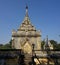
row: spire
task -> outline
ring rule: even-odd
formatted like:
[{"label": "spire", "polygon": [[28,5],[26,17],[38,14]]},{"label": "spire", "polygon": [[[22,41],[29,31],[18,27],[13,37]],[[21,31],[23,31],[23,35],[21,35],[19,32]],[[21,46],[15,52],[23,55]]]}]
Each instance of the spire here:
[{"label": "spire", "polygon": [[47,46],[48,44],[48,36],[47,34],[46,41]]},{"label": "spire", "polygon": [[28,14],[28,6],[26,4],[26,12],[25,17],[23,23],[26,24],[30,24],[30,20]]},{"label": "spire", "polygon": [[26,4],[26,17],[28,17],[28,6]]},{"label": "spire", "polygon": [[47,34],[45,45],[46,43],[45,48],[46,50],[51,49],[49,47],[48,40],[48,36]]},{"label": "spire", "polygon": [[24,19],[21,25],[18,30],[24,30],[26,31],[31,30],[29,31],[33,30],[31,31],[36,31],[35,27],[31,24],[28,14],[28,6],[25,7],[26,10]]}]

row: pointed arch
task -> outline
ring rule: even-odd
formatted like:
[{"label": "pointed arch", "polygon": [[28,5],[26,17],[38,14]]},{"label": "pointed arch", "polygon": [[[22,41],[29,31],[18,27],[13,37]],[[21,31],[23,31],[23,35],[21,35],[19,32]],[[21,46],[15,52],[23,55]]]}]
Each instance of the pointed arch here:
[{"label": "pointed arch", "polygon": [[22,49],[24,52],[25,53],[31,54],[32,52],[32,43],[28,38],[26,39],[25,40],[22,45]]}]

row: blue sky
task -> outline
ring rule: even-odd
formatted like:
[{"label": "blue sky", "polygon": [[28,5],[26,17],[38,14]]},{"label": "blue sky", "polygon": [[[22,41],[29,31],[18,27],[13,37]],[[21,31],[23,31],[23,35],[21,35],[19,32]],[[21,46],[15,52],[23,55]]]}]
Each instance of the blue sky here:
[{"label": "blue sky", "polygon": [[0,0],[0,45],[2,43],[3,44],[7,43],[11,39],[12,31],[13,29],[17,30],[24,19],[25,15],[25,8],[27,3],[29,9],[28,10],[29,15],[31,23],[35,26],[37,30],[41,30],[42,40],[47,37],[45,36],[48,35],[50,41],[50,39],[52,39],[56,41],[60,42],[60,36],[59,38],[60,32],[60,0]]}]

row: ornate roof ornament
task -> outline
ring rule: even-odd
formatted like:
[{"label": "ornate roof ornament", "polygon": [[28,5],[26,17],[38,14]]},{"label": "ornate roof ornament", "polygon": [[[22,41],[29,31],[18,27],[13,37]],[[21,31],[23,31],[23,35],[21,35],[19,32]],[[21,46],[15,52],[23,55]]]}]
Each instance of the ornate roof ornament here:
[{"label": "ornate roof ornament", "polygon": [[28,17],[28,6],[26,4],[26,17]]}]

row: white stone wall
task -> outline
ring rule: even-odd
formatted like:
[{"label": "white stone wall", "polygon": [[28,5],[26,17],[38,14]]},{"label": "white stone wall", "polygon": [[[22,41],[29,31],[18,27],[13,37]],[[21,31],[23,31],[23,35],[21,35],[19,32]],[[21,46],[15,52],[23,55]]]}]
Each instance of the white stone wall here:
[{"label": "white stone wall", "polygon": [[[15,35],[16,34],[17,36],[16,37],[12,36],[13,39],[14,39],[14,42],[12,43],[15,49],[22,49],[22,50],[27,51],[25,50],[25,46],[28,46],[28,47],[26,47],[26,49],[28,49],[28,47],[29,47],[29,49],[31,49],[30,51],[31,51],[32,54],[32,49],[31,48],[32,48],[32,44],[35,44],[34,48],[35,50],[41,50],[41,37],[40,36],[34,36],[34,35],[40,35],[38,31],[17,31],[16,33],[14,33],[12,35]],[[20,37],[18,35],[21,35],[22,34],[22,35],[33,35],[29,37]],[[39,54],[39,51],[36,51],[37,54]],[[26,43],[28,39],[28,43]],[[24,45],[26,45],[24,46]],[[31,45],[29,46],[29,45]],[[26,44],[25,43],[26,43]],[[30,46],[31,46],[31,47]],[[28,51],[29,52],[29,51]]]}]

